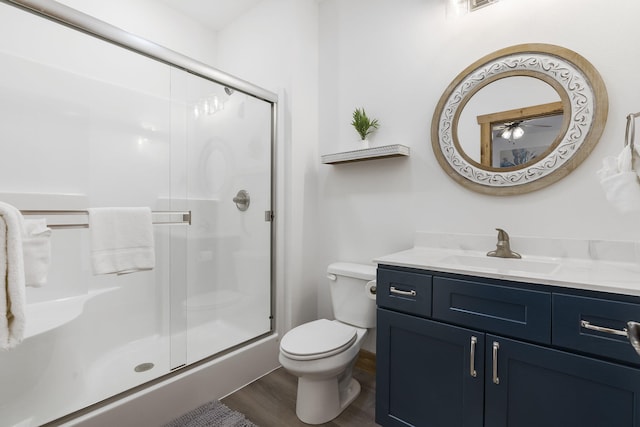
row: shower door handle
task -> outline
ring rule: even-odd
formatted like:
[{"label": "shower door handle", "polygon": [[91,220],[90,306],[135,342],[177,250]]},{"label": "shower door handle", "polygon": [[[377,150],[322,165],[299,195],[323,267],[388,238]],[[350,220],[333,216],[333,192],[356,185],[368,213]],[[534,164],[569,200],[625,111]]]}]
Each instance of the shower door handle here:
[{"label": "shower door handle", "polygon": [[248,208],[250,204],[250,198],[249,193],[245,190],[240,190],[237,194],[233,199],[233,201],[238,209],[238,210],[242,211],[246,211]]}]

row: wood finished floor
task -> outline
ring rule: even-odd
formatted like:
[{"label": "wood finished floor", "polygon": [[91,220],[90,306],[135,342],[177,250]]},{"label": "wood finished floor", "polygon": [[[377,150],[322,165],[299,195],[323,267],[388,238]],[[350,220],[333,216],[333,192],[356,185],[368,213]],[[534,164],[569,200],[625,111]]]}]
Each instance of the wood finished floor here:
[{"label": "wood finished floor", "polygon": [[[221,400],[226,405],[230,408],[243,413],[250,420],[261,427],[287,427],[308,426],[297,418],[295,412],[297,377],[286,372],[282,367],[263,377]],[[356,366],[353,376],[361,383],[361,392],[357,399],[335,419],[327,423],[320,425],[335,427],[360,427],[379,426],[375,422],[375,374],[370,371],[364,370]]]}]

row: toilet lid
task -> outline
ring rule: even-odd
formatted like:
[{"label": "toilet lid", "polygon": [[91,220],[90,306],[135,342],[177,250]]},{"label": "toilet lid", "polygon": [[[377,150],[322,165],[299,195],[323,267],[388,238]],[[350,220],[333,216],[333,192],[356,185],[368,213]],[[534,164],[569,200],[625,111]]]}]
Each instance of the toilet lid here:
[{"label": "toilet lid", "polygon": [[357,336],[357,332],[355,328],[342,323],[325,319],[320,319],[299,326],[286,333],[281,341],[280,348],[289,358],[300,360],[319,359],[317,358],[327,357],[340,352],[352,345]]}]

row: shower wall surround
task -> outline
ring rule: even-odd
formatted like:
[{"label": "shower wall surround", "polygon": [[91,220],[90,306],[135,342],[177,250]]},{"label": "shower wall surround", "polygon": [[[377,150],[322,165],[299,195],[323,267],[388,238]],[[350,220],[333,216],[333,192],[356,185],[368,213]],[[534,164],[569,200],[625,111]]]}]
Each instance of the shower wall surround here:
[{"label": "shower wall surround", "polygon": [[[265,221],[265,211],[272,211],[272,148],[274,103],[226,86],[4,4],[0,3],[0,65],[3,77],[0,83],[0,199],[23,209],[64,210],[106,206],[147,206],[156,211],[192,211],[191,225],[155,226],[156,269],[122,276],[92,276],[89,261],[89,238],[87,229],[54,229],[52,240],[52,263],[47,283],[41,288],[27,288],[27,338],[15,350],[0,353],[0,425],[38,426],[135,387],[272,333],[271,260],[272,221]],[[251,195],[251,208],[241,213],[231,199],[243,188]],[[50,223],[70,220],[58,215],[46,218]]]}]

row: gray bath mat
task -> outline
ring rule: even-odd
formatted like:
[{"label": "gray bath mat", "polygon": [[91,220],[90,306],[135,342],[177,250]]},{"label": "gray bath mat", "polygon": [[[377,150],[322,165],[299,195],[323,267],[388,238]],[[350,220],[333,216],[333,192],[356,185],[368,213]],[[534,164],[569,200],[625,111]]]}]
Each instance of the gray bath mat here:
[{"label": "gray bath mat", "polygon": [[246,419],[244,415],[227,407],[227,406],[218,401],[212,401],[193,410],[168,423],[163,427],[258,427],[257,425]]}]

